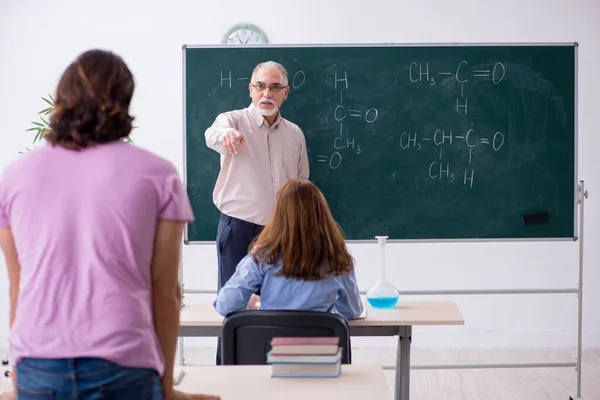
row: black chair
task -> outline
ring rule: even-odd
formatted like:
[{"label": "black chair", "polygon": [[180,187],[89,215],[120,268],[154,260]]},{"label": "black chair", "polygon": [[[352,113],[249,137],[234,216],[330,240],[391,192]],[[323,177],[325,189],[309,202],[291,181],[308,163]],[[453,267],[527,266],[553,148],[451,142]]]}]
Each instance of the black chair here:
[{"label": "black chair", "polygon": [[287,310],[276,311],[270,310],[242,310],[230,314],[223,320],[221,342],[222,365],[266,365],[266,354],[271,349],[270,342],[273,337],[339,337],[339,346],[343,348],[342,355],[342,364],[351,364],[351,344],[348,323],[344,318],[336,314],[326,312]]}]

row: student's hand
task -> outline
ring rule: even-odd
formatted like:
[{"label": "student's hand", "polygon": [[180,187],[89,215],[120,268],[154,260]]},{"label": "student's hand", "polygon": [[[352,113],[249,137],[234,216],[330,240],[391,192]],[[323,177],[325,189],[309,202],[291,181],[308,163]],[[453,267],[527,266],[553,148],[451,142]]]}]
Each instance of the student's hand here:
[{"label": "student's hand", "polygon": [[243,148],[247,148],[245,140],[241,133],[238,131],[231,131],[226,134],[223,139],[223,143],[226,151],[233,155],[238,153],[237,146],[239,142]]},{"label": "student's hand", "polygon": [[16,397],[15,392],[8,392],[0,394],[0,400],[16,400]]},{"label": "student's hand", "polygon": [[169,396],[164,399],[167,400],[220,400],[220,397],[215,395],[195,394],[190,394],[175,390],[173,390]]},{"label": "student's hand", "polygon": [[257,310],[259,306],[260,305],[256,303],[260,303],[260,296],[256,295],[257,294],[252,294],[247,306],[247,309],[250,310]]}]

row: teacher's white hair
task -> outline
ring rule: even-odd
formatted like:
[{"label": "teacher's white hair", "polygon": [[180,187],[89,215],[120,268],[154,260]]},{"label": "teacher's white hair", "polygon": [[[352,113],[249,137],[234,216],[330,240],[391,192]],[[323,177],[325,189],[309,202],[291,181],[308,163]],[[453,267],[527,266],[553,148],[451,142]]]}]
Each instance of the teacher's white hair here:
[{"label": "teacher's white hair", "polygon": [[277,62],[273,61],[266,61],[258,64],[257,64],[252,73],[251,79],[254,81],[257,71],[261,69],[262,68],[270,68],[278,70],[282,73],[284,81],[285,82],[281,82],[285,87],[288,83],[288,73],[284,66],[281,64]]}]

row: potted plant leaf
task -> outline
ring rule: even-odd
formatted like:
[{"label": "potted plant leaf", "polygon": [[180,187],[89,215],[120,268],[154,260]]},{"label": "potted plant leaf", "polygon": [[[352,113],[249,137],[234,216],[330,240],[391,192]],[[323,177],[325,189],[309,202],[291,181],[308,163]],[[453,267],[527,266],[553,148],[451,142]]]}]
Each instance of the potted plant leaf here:
[{"label": "potted plant leaf", "polygon": [[[35,132],[35,135],[32,144],[35,144],[42,141],[46,132],[50,130],[49,122],[48,121],[48,117],[52,112],[54,108],[54,100],[52,95],[48,95],[48,98],[42,97],[42,99],[45,103],[46,108],[38,112],[39,117],[39,121],[30,121],[34,125],[25,131],[30,132]],[[121,139],[129,143],[133,143],[132,139],[129,136]],[[28,152],[31,149],[26,148]],[[18,152],[22,154],[24,152]]]}]

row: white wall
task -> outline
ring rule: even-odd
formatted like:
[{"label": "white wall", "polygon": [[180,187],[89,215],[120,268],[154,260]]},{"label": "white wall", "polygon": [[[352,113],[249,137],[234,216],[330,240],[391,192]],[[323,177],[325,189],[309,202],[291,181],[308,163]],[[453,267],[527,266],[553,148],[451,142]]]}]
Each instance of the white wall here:
[{"label": "white wall", "polygon": [[[599,29],[600,2],[593,0],[509,0],[490,2],[469,0],[439,1],[374,0],[363,2],[348,0],[271,2],[272,8],[260,7],[259,2],[232,0],[223,3],[179,0],[166,5],[151,6],[138,1],[108,0],[97,2],[58,0],[47,2],[28,0],[0,0],[0,169],[30,143],[32,136],[24,132],[43,105],[40,97],[52,92],[63,69],[81,52],[92,47],[112,49],[123,56],[136,76],[137,88],[132,106],[139,129],[132,135],[137,144],[169,158],[182,170],[182,106],[181,45],[219,43],[224,32],[238,21],[255,23],[265,30],[272,43],[459,42],[496,42],[579,41],[579,123],[580,133],[579,172],[590,193],[586,211],[586,230],[584,302],[584,346],[600,346],[600,314],[594,310],[600,299],[599,247],[600,165],[596,153],[600,140],[596,132],[600,122],[598,93],[600,89],[597,67],[600,63]],[[394,244],[389,246],[389,278],[401,289],[469,289],[524,287],[575,287],[577,280],[577,243],[549,243]],[[435,296],[430,298],[456,300],[466,320],[465,327],[417,329],[414,344],[420,346],[575,346],[576,295],[524,295],[519,296]],[[212,289],[216,286],[216,259],[214,246],[185,248],[185,288]],[[358,262],[359,283],[364,290],[376,281],[378,268],[376,249],[366,245],[351,245]],[[6,337],[8,316],[6,272],[1,272],[0,337]]]}]

